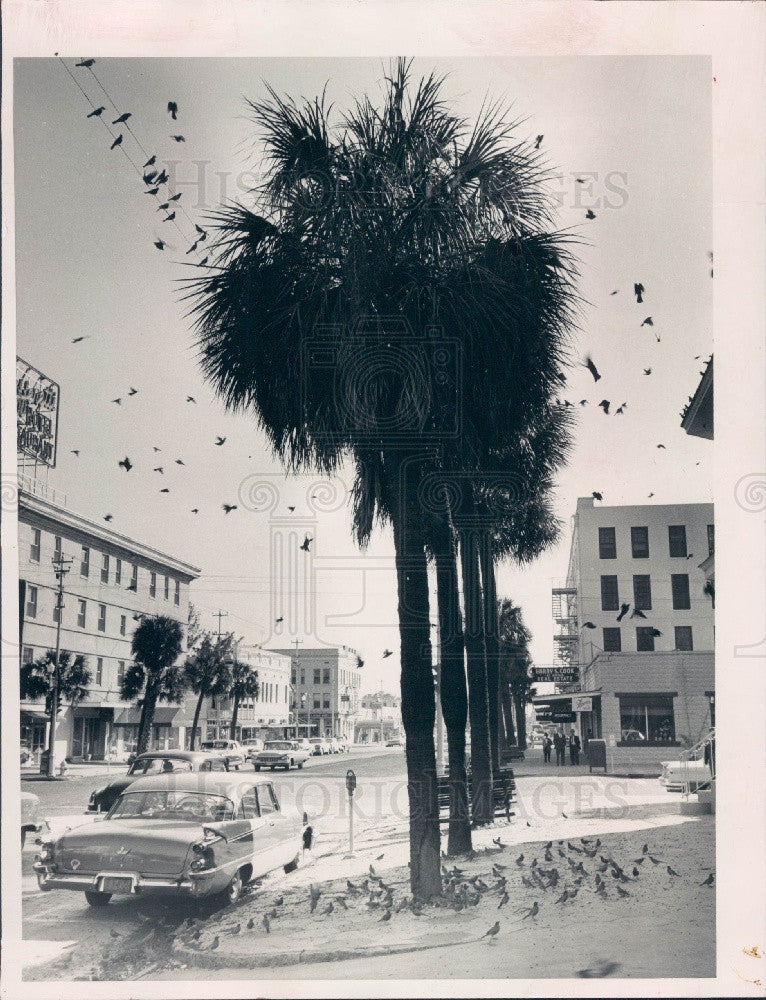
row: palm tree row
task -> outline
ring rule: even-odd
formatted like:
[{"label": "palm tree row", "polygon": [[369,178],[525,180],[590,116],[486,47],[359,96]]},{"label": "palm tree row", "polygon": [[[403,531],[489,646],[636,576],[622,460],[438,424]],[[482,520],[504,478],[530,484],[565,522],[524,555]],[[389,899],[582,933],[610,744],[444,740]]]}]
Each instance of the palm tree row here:
[{"label": "palm tree row", "polygon": [[[410,810],[410,869],[413,894],[427,899],[441,892],[428,572],[428,556],[435,562],[442,641],[442,687],[452,785],[450,835],[456,845],[466,834],[465,725],[470,713],[472,748],[472,819],[481,823],[491,818],[491,783],[499,666],[493,567],[501,556],[530,559],[555,535],[548,498],[553,474],[566,448],[566,425],[554,398],[567,364],[567,335],[574,322],[574,265],[567,238],[552,231],[540,154],[515,136],[517,126],[495,105],[485,105],[473,127],[448,109],[441,81],[432,75],[415,83],[403,59],[385,79],[381,99],[359,98],[344,116],[334,117],[323,96],[301,104],[275,94],[249,105],[268,159],[265,183],[258,189],[259,213],[238,205],[223,206],[215,217],[214,265],[189,288],[203,372],[228,408],[250,412],[289,472],[308,468],[328,473],[349,462],[355,473],[353,518],[356,540],[366,546],[377,523],[391,527],[395,549],[401,653],[401,687]],[[462,579],[464,624],[457,593]]]}]

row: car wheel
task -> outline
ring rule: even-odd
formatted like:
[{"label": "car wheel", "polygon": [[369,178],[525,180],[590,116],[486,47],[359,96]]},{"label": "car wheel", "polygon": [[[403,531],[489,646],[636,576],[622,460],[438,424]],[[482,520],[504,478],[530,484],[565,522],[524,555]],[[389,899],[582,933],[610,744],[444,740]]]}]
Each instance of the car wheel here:
[{"label": "car wheel", "polygon": [[273,772],[276,770],[276,766],[271,766],[270,770]]},{"label": "car wheel", "polygon": [[112,897],[112,893],[93,891],[85,891],[84,895],[88,904],[93,907],[102,907],[107,905]]},{"label": "car wheel", "polygon": [[284,872],[288,874],[296,870],[300,863],[300,852],[297,852],[295,856],[291,861],[284,865]]},{"label": "car wheel", "polygon": [[234,768],[237,771],[239,771],[240,767],[240,765],[235,763]]},{"label": "car wheel", "polygon": [[295,763],[293,759],[291,759],[289,763],[288,770],[295,766]]},{"label": "car wheel", "polygon": [[237,871],[232,878],[222,896],[224,900],[227,904],[231,905],[237,902],[242,894],[243,884],[241,872]]},{"label": "car wheel", "polygon": [[298,769],[302,769],[304,766],[304,762],[302,761],[298,763]]},{"label": "car wheel", "polygon": [[254,764],[254,769],[256,772],[260,772],[261,768],[261,765],[257,764]]}]

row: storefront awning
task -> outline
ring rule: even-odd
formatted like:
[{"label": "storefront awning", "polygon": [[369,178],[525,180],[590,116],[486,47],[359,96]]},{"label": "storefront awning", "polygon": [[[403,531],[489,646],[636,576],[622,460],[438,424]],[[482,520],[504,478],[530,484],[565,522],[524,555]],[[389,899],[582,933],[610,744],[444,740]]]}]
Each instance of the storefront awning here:
[{"label": "storefront awning", "polygon": [[599,690],[570,692],[535,696],[531,699],[533,704],[545,704],[566,701],[570,701],[574,697],[600,697],[602,693],[600,689]]},{"label": "storefront awning", "polygon": [[32,708],[27,708],[21,707],[20,712],[21,716],[28,718],[48,720],[49,716],[44,709]]},{"label": "storefront awning", "polygon": [[[153,721],[153,725],[171,725],[179,712],[180,708],[176,706],[158,706],[155,711]],[[141,709],[133,708],[123,709],[115,714],[114,723],[122,725],[139,725],[141,718]]]}]

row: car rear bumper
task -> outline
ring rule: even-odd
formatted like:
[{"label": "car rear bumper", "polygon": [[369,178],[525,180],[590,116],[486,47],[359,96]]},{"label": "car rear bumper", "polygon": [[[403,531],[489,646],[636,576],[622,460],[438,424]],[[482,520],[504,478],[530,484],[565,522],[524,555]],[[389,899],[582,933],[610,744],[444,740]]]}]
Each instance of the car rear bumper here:
[{"label": "car rear bumper", "polygon": [[[125,872],[109,872],[103,871],[96,874],[87,874],[61,873],[52,871],[48,866],[37,862],[34,866],[40,890],[45,892],[57,889],[96,892],[103,891],[104,879],[111,877],[125,877]],[[204,895],[207,890],[206,880],[200,879],[193,879],[187,876],[179,878],[135,875],[132,879],[132,889],[125,895],[158,894]]]}]

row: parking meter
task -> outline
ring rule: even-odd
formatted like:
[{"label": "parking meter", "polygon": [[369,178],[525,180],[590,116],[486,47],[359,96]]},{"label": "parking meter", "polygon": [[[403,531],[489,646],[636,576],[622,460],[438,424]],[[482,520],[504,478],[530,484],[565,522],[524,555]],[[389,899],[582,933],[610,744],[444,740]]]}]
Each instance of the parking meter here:
[{"label": "parking meter", "polygon": [[351,769],[349,769],[346,774],[346,786],[349,796],[353,796],[356,786],[356,777],[355,772]]},{"label": "parking meter", "polygon": [[349,850],[345,857],[350,858],[354,856],[353,825],[353,797],[356,786],[356,776],[353,770],[349,769],[346,774],[346,784],[349,800]]}]

